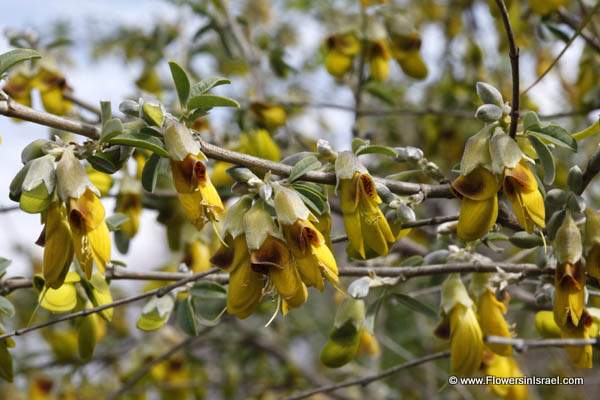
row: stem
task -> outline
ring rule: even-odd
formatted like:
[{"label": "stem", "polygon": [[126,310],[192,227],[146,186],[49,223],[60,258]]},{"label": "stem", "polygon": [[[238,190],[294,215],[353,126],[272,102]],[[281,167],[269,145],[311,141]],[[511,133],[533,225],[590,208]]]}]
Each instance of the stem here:
[{"label": "stem", "polygon": [[510,114],[511,118],[509,131],[509,135],[513,138],[515,138],[519,116],[520,91],[519,86],[519,50],[516,45],[513,31],[510,22],[507,9],[504,0],[496,0],[496,3],[501,13],[502,19],[507,36],[509,51],[509,56],[511,64],[512,76],[512,91],[511,112]]}]

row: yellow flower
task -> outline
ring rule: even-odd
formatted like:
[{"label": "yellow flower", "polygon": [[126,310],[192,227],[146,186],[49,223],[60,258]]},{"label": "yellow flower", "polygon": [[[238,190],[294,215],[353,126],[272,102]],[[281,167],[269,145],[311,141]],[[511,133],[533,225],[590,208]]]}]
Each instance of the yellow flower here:
[{"label": "yellow flower", "polygon": [[302,280],[299,272],[295,265],[289,250],[285,242],[269,234],[262,244],[259,249],[251,252],[250,260],[254,270],[267,274],[276,290],[283,300],[282,307],[284,315],[289,308],[295,308],[305,303],[308,297],[307,287]]},{"label": "yellow flower", "polygon": [[585,281],[585,274],[581,260],[574,264],[567,262],[558,264],[555,275],[554,317],[558,326],[563,327],[570,321],[573,325],[577,326],[584,310],[585,302],[585,295],[584,291]]},{"label": "yellow flower", "polygon": [[52,398],[51,392],[54,385],[54,383],[51,379],[47,377],[42,375],[38,375],[33,378],[29,386],[28,393],[28,400],[44,400]]},{"label": "yellow flower", "polygon": [[[477,303],[477,314],[481,329],[484,336],[495,336],[512,337],[509,327],[504,317],[507,310],[505,304],[499,301],[491,290],[487,288],[479,297]],[[507,357],[512,355],[512,346],[500,344],[486,344],[494,353]]]},{"label": "yellow flower", "polygon": [[282,225],[282,229],[287,243],[294,259],[302,280],[307,286],[312,286],[322,291],[324,288],[323,277],[334,284],[338,284],[338,269],[334,256],[325,241],[323,236],[310,221],[297,220],[291,225]]},{"label": "yellow flower", "polygon": [[376,254],[381,256],[387,254],[389,250],[389,245],[396,241],[388,222],[379,207],[381,200],[376,190],[373,178],[367,173],[355,172],[352,179],[338,179],[338,188],[344,223],[349,242],[348,250],[362,258],[367,258]]},{"label": "yellow flower", "polygon": [[58,115],[65,115],[72,109],[72,103],[64,97],[64,93],[70,90],[64,77],[59,72],[43,66],[36,77],[35,83],[40,92],[44,109],[50,113]]},{"label": "yellow flower", "polygon": [[204,272],[210,269],[211,265],[210,260],[211,252],[210,248],[207,244],[200,240],[195,240],[189,243],[186,243],[185,250],[185,256],[184,261],[190,268],[194,273]]},{"label": "yellow flower", "polygon": [[84,193],[78,198],[70,198],[68,206],[68,217],[76,256],[79,263],[87,278],[90,279],[92,275],[93,261],[103,275],[107,263],[110,259],[111,253],[111,245],[109,231],[104,219],[105,215],[105,210],[99,198],[87,187]]},{"label": "yellow flower", "polygon": [[473,309],[473,304],[458,274],[451,274],[442,285],[441,305],[442,313],[442,320],[435,331],[435,335],[443,339],[450,340],[451,352],[451,370],[453,374],[463,376],[472,374],[479,370],[483,357],[484,345],[482,332],[476,315]]},{"label": "yellow flower", "polygon": [[47,287],[40,292],[38,300],[41,307],[49,311],[56,313],[71,311],[77,304],[77,292],[75,287],[75,283],[80,281],[79,275],[75,272],[71,271],[66,276],[62,285],[56,289]]},{"label": "yellow flower", "polygon": [[[581,317],[577,325],[568,320],[566,325],[562,327],[562,338],[590,339],[590,333],[593,323],[593,319],[587,310],[583,310]],[[570,360],[578,368],[592,368],[592,358],[593,352],[592,345],[587,345],[583,346],[564,346]]]},{"label": "yellow flower", "polygon": [[345,33],[329,36],[326,41],[326,51],[324,63],[327,70],[332,76],[340,78],[352,68],[353,57],[360,52],[360,42],[356,36],[352,33]]},{"label": "yellow flower", "polygon": [[527,232],[532,233],[535,226],[545,228],[545,210],[543,197],[539,191],[537,181],[530,169],[523,160],[514,168],[506,168],[504,176],[504,192],[508,198],[512,205],[513,210],[520,224]]},{"label": "yellow flower", "polygon": [[106,196],[111,188],[113,183],[112,175],[96,170],[90,165],[86,167],[86,172],[91,182],[100,192],[101,196]]},{"label": "yellow flower", "polygon": [[154,67],[145,67],[142,73],[135,83],[138,88],[144,91],[152,94],[160,98],[162,94],[162,84],[160,79]]},{"label": "yellow flower", "polygon": [[31,91],[33,87],[33,78],[29,76],[23,71],[19,71],[10,77],[4,86],[2,90],[6,92],[10,98],[18,103],[22,104],[26,106],[31,107],[32,101],[31,95]]},{"label": "yellow flower", "polygon": [[211,259],[211,263],[223,269],[229,273],[229,279],[227,303],[227,312],[234,315],[242,319],[247,317],[253,313],[258,306],[262,297],[264,282],[264,276],[252,268],[250,261],[250,256],[244,235],[240,235],[233,239],[230,234],[225,237],[225,242]]},{"label": "yellow flower", "polygon": [[142,210],[142,200],[139,193],[126,192],[124,193],[119,193],[116,200],[116,207],[114,211],[125,214],[128,218],[121,226],[121,232],[125,234],[126,237],[130,239],[134,237],[139,230],[140,218]]},{"label": "yellow flower", "polygon": [[197,156],[189,154],[182,161],[171,160],[171,167],[174,184],[184,211],[189,220],[200,230],[208,221],[218,221],[225,210],[218,193],[212,184],[208,175],[205,163]]},{"label": "yellow flower", "polygon": [[389,75],[389,64],[388,62],[391,57],[391,51],[386,39],[381,39],[371,43],[369,49],[368,57],[371,75],[374,80],[381,82],[385,81]]},{"label": "yellow flower", "polygon": [[458,193],[461,198],[461,202],[459,218],[457,229],[457,234],[459,238],[465,241],[471,241],[482,238],[495,224],[498,214],[498,202],[497,193],[499,189],[499,185],[494,175],[488,170],[480,166],[465,176],[461,175],[452,183],[452,188]]},{"label": "yellow flower", "polygon": [[284,108],[280,105],[261,102],[255,102],[250,105],[250,109],[252,110],[256,117],[258,124],[263,127],[270,130],[274,130],[286,124],[287,114]]},{"label": "yellow flower", "polygon": [[535,323],[536,329],[541,336],[548,338],[557,338],[561,337],[561,329],[556,323],[554,319],[554,315],[552,311],[540,311],[536,313],[535,319]]},{"label": "yellow flower", "polygon": [[71,232],[66,214],[66,208],[58,201],[52,203],[46,211],[45,216],[44,241],[43,270],[43,274],[46,286],[56,289],[62,285],[74,256],[74,249],[71,237]]},{"label": "yellow flower", "polygon": [[362,328],[360,334],[359,352],[367,353],[370,357],[375,358],[379,357],[381,350],[379,343],[376,337],[366,328]]},{"label": "yellow flower", "polygon": [[[524,376],[515,360],[511,357],[506,357],[487,352],[484,357],[485,373],[487,375],[505,378],[516,378]],[[490,387],[491,392],[504,399],[517,400],[526,400],[528,397],[528,392],[527,385],[494,385],[493,383]]]}]

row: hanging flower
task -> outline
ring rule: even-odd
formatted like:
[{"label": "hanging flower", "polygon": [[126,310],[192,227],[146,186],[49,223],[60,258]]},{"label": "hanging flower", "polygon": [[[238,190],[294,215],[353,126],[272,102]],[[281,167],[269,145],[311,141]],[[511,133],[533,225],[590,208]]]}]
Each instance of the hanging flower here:
[{"label": "hanging flower", "polygon": [[369,64],[370,72],[373,79],[379,82],[387,80],[389,73],[389,60],[391,57],[391,51],[387,39],[383,38],[371,42],[369,48],[367,57]]},{"label": "hanging flower", "polygon": [[63,96],[70,89],[64,77],[59,71],[43,66],[42,66],[38,73],[35,81],[40,93],[44,109],[50,113],[58,115],[65,115],[72,109],[72,103]]},{"label": "hanging flower", "polygon": [[450,340],[451,354],[451,370],[453,374],[464,376],[473,374],[478,370],[482,362],[484,346],[482,332],[473,308],[473,302],[470,298],[458,274],[453,272],[442,285],[441,306],[442,320],[436,329],[435,334],[440,338]]},{"label": "hanging flower", "polygon": [[538,189],[538,182],[525,161],[522,161],[513,168],[506,168],[504,175],[504,180],[503,185],[504,189],[504,193],[508,198],[512,205],[513,210],[520,224],[527,232],[532,233],[535,226],[541,228],[545,228],[545,213],[544,200]]},{"label": "hanging flower", "polygon": [[585,306],[585,295],[584,291],[585,283],[585,275],[584,266],[581,259],[582,252],[581,235],[570,214],[567,214],[561,226],[557,232],[554,241],[554,248],[558,263],[555,274],[554,319],[559,327],[565,327],[569,321],[574,326],[578,326]]},{"label": "hanging flower", "polygon": [[[593,319],[587,310],[583,310],[581,317],[578,322],[578,324],[574,324],[570,319],[565,325],[561,327],[562,334],[562,338],[588,339],[591,337],[590,333],[593,326]],[[564,346],[568,356],[572,363],[578,368],[592,368],[593,349],[591,344],[583,346]],[[597,328],[595,333],[597,337]]]},{"label": "hanging flower", "polygon": [[498,200],[497,193],[499,189],[499,185],[493,173],[480,165],[466,175],[461,175],[452,183],[452,187],[458,194],[461,200],[459,219],[457,227],[457,234],[460,239],[467,241],[472,241],[482,238],[495,224],[498,214]]},{"label": "hanging flower", "polygon": [[220,198],[208,175],[205,156],[201,152],[198,144],[193,138],[190,132],[185,126],[174,122],[167,130],[165,134],[165,142],[167,149],[171,155],[171,166],[173,181],[181,204],[188,219],[200,230],[209,221],[218,221],[224,212],[224,207]]},{"label": "hanging flower", "polygon": [[376,190],[374,181],[363,166],[359,164],[352,152],[342,152],[336,161],[337,186],[344,223],[349,242],[348,250],[351,255],[362,258],[367,258],[377,255],[387,255],[390,246],[396,239],[384,215],[378,205],[382,202]]},{"label": "hanging flower", "polygon": [[271,131],[276,129],[285,125],[287,118],[287,113],[283,106],[276,104],[261,102],[253,102],[250,106],[251,111],[253,112],[259,125]]},{"label": "hanging flower", "polygon": [[302,280],[306,285],[315,287],[322,291],[324,287],[323,278],[334,284],[338,284],[338,269],[335,259],[322,234],[312,223],[316,219],[309,211],[298,194],[294,191],[278,184],[275,188],[274,205],[278,220]]},{"label": "hanging flower", "polygon": [[87,278],[91,279],[93,263],[95,263],[100,272],[104,273],[106,265],[110,259],[111,253],[111,245],[109,231],[105,221],[105,210],[99,198],[99,192],[90,182],[83,167],[75,157],[72,150],[68,148],[63,153],[57,167],[58,188],[60,197],[67,205],[67,213],[75,255]]},{"label": "hanging flower", "polygon": [[352,67],[353,59],[360,51],[360,42],[354,33],[343,33],[330,36],[327,38],[325,43],[326,51],[324,63],[327,70],[332,76],[339,78],[348,72]]},{"label": "hanging flower", "polygon": [[[477,314],[481,329],[484,336],[500,336],[510,338],[512,337],[508,324],[504,317],[507,310],[506,305],[497,299],[495,293],[488,288],[477,298]],[[486,345],[495,353],[507,357],[512,355],[512,346],[508,345],[490,343]]]},{"label": "hanging flower", "polygon": [[[491,353],[492,352],[486,352],[484,356],[484,371],[485,375],[503,378],[518,378],[524,376],[515,359],[511,357],[506,357]],[[512,385],[492,384],[489,388],[492,393],[504,399],[513,400],[526,400],[528,397],[528,392],[527,385]]]},{"label": "hanging flower", "polygon": [[74,249],[71,237],[71,231],[67,217],[67,213],[65,208],[61,202],[55,201],[47,209],[44,216],[45,227],[43,235],[44,239],[43,270],[43,274],[46,285],[54,289],[59,288],[63,283],[74,256]]}]

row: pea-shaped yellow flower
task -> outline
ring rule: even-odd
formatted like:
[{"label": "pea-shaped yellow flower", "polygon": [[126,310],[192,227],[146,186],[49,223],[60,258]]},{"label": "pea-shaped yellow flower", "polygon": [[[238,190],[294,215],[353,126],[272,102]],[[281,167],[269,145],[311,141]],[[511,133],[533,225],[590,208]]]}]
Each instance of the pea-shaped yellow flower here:
[{"label": "pea-shaped yellow flower", "polygon": [[[484,336],[501,336],[509,338],[512,337],[508,324],[504,317],[507,310],[505,304],[499,301],[496,297],[495,293],[490,289],[486,289],[477,299],[477,315],[482,332]],[[495,353],[507,357],[512,355],[512,346],[508,345],[490,343],[486,345]]]},{"label": "pea-shaped yellow flower", "polygon": [[74,249],[71,237],[71,232],[65,209],[61,202],[57,201],[51,204],[47,209],[43,217],[45,222],[44,237],[43,273],[46,286],[56,289],[60,287],[63,283],[74,256]]},{"label": "pea-shaped yellow flower", "polygon": [[374,80],[381,82],[387,80],[389,73],[389,60],[391,57],[391,51],[387,39],[380,39],[371,43],[368,52],[368,59],[371,76]]},{"label": "pea-shaped yellow flower", "polygon": [[180,201],[188,219],[200,230],[207,222],[219,220],[224,211],[224,207],[216,189],[212,184],[208,175],[206,165],[198,156],[188,155],[183,161],[171,161],[173,179]]},{"label": "pea-shaped yellow flower", "polygon": [[520,224],[527,232],[532,233],[535,226],[545,228],[545,210],[544,201],[542,195],[538,189],[538,184],[536,179],[525,161],[521,161],[516,167],[505,169],[503,186],[505,194],[511,203],[514,212]]},{"label": "pea-shaped yellow flower", "polygon": [[[591,337],[591,332],[593,325],[593,319],[586,309],[581,313],[581,317],[577,325],[568,320],[566,325],[561,328],[563,338],[588,339]],[[592,345],[589,344],[584,346],[564,346],[568,356],[572,363],[578,368],[592,368],[592,360],[593,352]]]},{"label": "pea-shaped yellow flower", "polygon": [[442,311],[442,320],[436,329],[435,333],[438,337],[450,340],[451,354],[451,370],[453,374],[462,376],[474,374],[480,367],[482,361],[484,348],[483,335],[473,307],[473,303],[468,294],[458,274],[451,274],[442,285],[441,307]]},{"label": "pea-shaped yellow flower", "polygon": [[254,114],[259,125],[269,130],[274,130],[282,126],[284,126],[287,120],[287,113],[283,106],[276,104],[261,102],[255,102],[250,105],[250,108]]},{"label": "pea-shaped yellow flower", "polygon": [[360,52],[361,47],[360,42],[356,36],[352,33],[342,33],[329,36],[325,43],[326,51],[324,63],[327,70],[331,75],[338,78],[342,76],[351,69],[354,56]]},{"label": "pea-shaped yellow flower", "polygon": [[497,193],[499,189],[499,185],[493,173],[483,167],[479,166],[465,176],[461,175],[452,183],[452,187],[461,199],[460,211],[457,229],[457,234],[460,239],[467,241],[471,241],[482,238],[495,224],[498,214],[498,200]]},{"label": "pea-shaped yellow flower", "polygon": [[234,239],[229,235],[225,238],[225,242],[211,259],[211,263],[223,269],[229,273],[229,280],[227,302],[227,312],[242,319],[247,317],[253,313],[260,303],[265,282],[265,278],[263,274],[255,271],[252,267],[250,261],[250,255],[244,235],[240,234]]},{"label": "pea-shaped yellow flower", "polygon": [[396,239],[384,215],[379,206],[382,202],[377,192],[374,180],[351,152],[341,152],[338,157],[335,164],[337,180],[337,187],[345,229],[349,239],[348,251],[351,256],[359,258],[369,258],[377,255],[381,256],[387,254],[390,246]]},{"label": "pea-shaped yellow flower", "polygon": [[87,278],[91,279],[93,263],[95,263],[101,273],[104,273],[106,265],[110,259],[111,253],[111,244],[109,231],[104,218],[105,214],[104,208],[99,198],[88,188],[80,198],[71,198],[68,205],[69,219],[69,223],[71,230],[76,257]]},{"label": "pea-shaped yellow flower", "polygon": [[[508,378],[516,378],[524,376],[515,359],[511,357],[506,357],[491,353],[486,352],[484,359],[485,368],[484,369],[485,374],[497,377]],[[527,385],[512,385],[492,384],[489,388],[492,393],[504,399],[513,400],[526,400],[528,397],[528,392]]]}]

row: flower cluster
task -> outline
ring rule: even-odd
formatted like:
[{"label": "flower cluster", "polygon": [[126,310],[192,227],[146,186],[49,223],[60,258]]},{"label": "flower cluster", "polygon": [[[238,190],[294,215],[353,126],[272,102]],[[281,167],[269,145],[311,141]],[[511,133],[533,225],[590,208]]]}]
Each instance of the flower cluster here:
[{"label": "flower cluster", "polygon": [[38,147],[37,157],[27,159],[28,155],[34,154],[31,150],[24,153],[25,166],[15,178],[11,187],[11,198],[19,202],[23,210],[32,213],[41,213],[44,229],[39,242],[44,245],[43,270],[46,286],[56,289],[62,285],[73,260],[75,258],[87,278],[91,278],[94,264],[102,274],[111,256],[111,243],[108,228],[105,221],[105,211],[100,199],[100,193],[91,183],[84,168],[76,157],[71,147],[59,147],[51,142],[45,142]]},{"label": "flower cluster", "polygon": [[211,260],[213,264],[226,270],[230,274],[227,304],[228,312],[244,319],[256,310],[264,294],[273,288],[281,298],[281,308],[284,315],[291,308],[295,308],[306,302],[308,295],[307,287],[315,287],[320,290],[324,290],[324,279],[335,285],[338,283],[338,271],[335,259],[322,234],[316,227],[317,219],[308,209],[295,191],[279,184],[273,184],[274,194],[272,206],[260,198],[254,199],[248,196],[243,197],[229,209],[224,224],[224,243]]},{"label": "flower cluster", "polygon": [[501,128],[491,125],[484,128],[467,142],[461,163],[461,175],[452,182],[452,188],[461,200],[460,214],[456,233],[461,240],[470,241],[482,238],[494,225],[498,216],[498,194],[500,189],[509,201],[520,224],[527,232],[532,233],[536,227],[545,228],[545,209],[543,197],[539,190],[537,180],[528,163],[528,158],[521,150],[517,142],[505,133]]}]

